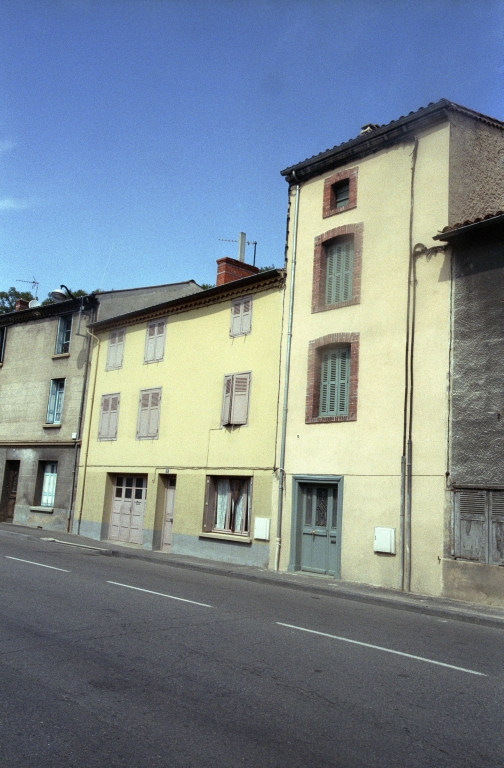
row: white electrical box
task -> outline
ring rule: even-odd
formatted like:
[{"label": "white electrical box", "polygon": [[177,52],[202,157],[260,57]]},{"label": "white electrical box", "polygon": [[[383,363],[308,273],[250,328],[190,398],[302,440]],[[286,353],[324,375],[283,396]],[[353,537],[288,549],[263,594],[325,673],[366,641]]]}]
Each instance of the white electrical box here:
[{"label": "white electrical box", "polygon": [[258,518],[256,517],[254,521],[254,539],[269,541],[270,537],[270,519],[266,518]]},{"label": "white electrical box", "polygon": [[77,432],[73,432],[72,435],[72,439],[76,440],[77,438],[78,433]]},{"label": "white electrical box", "polygon": [[395,545],[395,528],[381,527],[374,527],[374,552],[392,554],[396,554]]}]

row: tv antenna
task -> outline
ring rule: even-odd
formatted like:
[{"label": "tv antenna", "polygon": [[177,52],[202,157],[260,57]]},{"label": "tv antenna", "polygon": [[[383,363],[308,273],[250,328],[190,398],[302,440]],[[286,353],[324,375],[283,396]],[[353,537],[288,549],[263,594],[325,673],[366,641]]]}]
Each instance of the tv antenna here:
[{"label": "tv antenna", "polygon": [[238,243],[238,261],[245,261],[244,257],[245,245],[254,245],[253,266],[255,266],[257,241],[246,241],[246,234],[240,231],[238,240],[231,239],[227,239],[219,238],[219,241],[227,242],[231,242]]},{"label": "tv antenna", "polygon": [[31,292],[36,294],[35,295],[35,299],[38,300],[38,294],[39,282],[35,279],[37,278],[34,278],[31,280],[16,279],[16,282],[20,282],[29,283],[31,286]]}]

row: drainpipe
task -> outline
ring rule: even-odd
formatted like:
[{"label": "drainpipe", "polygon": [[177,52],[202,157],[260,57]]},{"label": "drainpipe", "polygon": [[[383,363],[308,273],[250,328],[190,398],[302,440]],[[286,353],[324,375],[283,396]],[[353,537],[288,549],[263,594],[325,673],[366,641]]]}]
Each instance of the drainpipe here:
[{"label": "drainpipe", "polygon": [[77,535],[80,535],[81,524],[87,472],[87,467],[90,439],[90,435],[94,403],[98,368],[100,348],[100,339],[89,330],[89,328],[86,328],[86,332],[98,342],[92,391],[89,406],[89,420],[86,441],[86,448],[84,458],[83,473],[82,488],[78,521]]},{"label": "drainpipe", "polygon": [[[67,531],[71,532],[74,515],[73,514],[73,507],[76,489],[76,478],[79,453],[79,441],[81,437],[82,422],[83,418],[85,399],[87,392],[87,371],[89,370],[90,354],[90,337],[86,333],[86,342],[87,346],[86,353],[86,362],[85,367],[86,375],[84,378],[77,427],[77,434],[75,442],[74,457],[72,476],[72,483],[70,503],[70,512],[67,524]],[[81,305],[79,315],[78,327],[76,335],[83,336],[80,332],[81,321],[83,309],[83,297],[81,297]],[[91,321],[95,320],[96,313],[94,309],[90,313]]]},{"label": "drainpipe", "polygon": [[[277,532],[274,570],[279,571],[281,543],[283,502],[285,479],[285,466],[286,434],[288,403],[292,327],[293,315],[295,273],[296,262],[299,197],[300,184],[296,183],[296,191],[293,228],[292,260],[289,301],[287,335],[283,404],[282,419],[282,426],[279,465],[279,489],[277,523]],[[295,180],[295,171],[293,175]]]},{"label": "drainpipe", "polygon": [[400,516],[400,589],[404,591],[410,591],[411,585],[411,525],[412,503],[412,422],[413,400],[413,366],[416,301],[416,263],[413,248],[414,183],[418,148],[418,137],[415,136],[412,157],[410,197],[409,242],[409,256],[405,354],[405,381],[404,404],[403,433],[403,451],[401,459],[401,493]]}]

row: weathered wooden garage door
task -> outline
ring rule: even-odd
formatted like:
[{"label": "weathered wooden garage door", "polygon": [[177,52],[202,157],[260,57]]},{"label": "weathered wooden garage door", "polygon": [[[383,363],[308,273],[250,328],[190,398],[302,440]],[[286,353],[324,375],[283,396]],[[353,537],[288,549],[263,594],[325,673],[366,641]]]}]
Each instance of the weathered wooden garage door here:
[{"label": "weathered wooden garage door", "polygon": [[321,574],[336,575],[337,567],[338,545],[337,537],[338,533],[338,522],[337,518],[338,506],[337,502],[338,486],[316,485],[301,485],[301,513],[302,517],[301,540],[301,570]]},{"label": "weathered wooden garage door", "polygon": [[115,477],[115,489],[111,515],[110,532],[110,540],[142,544],[143,517],[145,508],[147,479],[145,475],[136,476],[132,475],[124,475]]}]

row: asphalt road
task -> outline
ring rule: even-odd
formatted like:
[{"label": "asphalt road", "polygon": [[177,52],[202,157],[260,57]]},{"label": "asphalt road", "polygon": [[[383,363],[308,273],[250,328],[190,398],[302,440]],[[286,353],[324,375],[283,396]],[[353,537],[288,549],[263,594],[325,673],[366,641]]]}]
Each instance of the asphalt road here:
[{"label": "asphalt road", "polygon": [[141,561],[112,557],[5,533],[0,536],[0,768],[174,767],[208,768],[323,768],[504,767],[503,708],[504,631],[496,629],[215,575]]}]

